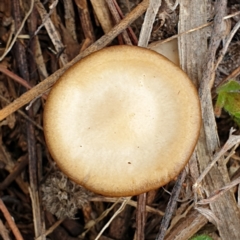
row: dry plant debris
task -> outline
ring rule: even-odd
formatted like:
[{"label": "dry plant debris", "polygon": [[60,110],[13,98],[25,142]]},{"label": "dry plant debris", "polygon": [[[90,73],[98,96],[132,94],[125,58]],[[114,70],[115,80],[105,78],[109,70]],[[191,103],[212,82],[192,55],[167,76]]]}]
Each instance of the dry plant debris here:
[{"label": "dry plant debris", "polygon": [[[212,108],[216,100],[216,87],[232,79],[240,81],[240,5],[238,0],[194,0],[190,2],[185,0],[165,0],[159,1],[135,0],[67,0],[63,1],[1,0],[0,5],[0,134],[0,212],[1,216],[0,227],[1,239],[98,239],[150,239],[177,239],[187,240],[197,233],[206,234],[214,239],[240,239],[240,215],[239,211],[240,197],[239,180],[240,176],[239,135],[239,128],[224,111],[216,121]],[[93,195],[70,181],[61,173],[57,171],[45,145],[42,128],[42,114],[49,89],[66,70],[77,61],[93,52],[110,45],[127,44],[140,45],[146,47],[150,42],[160,41],[165,42],[177,38],[179,48],[180,64],[197,86],[201,88],[200,95],[203,105],[203,128],[196,151],[184,173],[178,178],[182,181],[172,182],[163,188],[129,199],[116,199]],[[157,15],[145,14],[147,10]],[[233,127],[237,128],[235,132],[229,131]],[[156,4],[154,9],[150,9],[151,4]],[[145,38],[141,40],[141,30]]]},{"label": "dry plant debris", "polygon": [[54,170],[54,172],[47,177],[46,182],[45,180],[41,187],[42,195],[42,202],[46,209],[48,211],[60,219],[67,218],[75,219],[74,218],[78,210],[78,209],[82,209],[89,201],[89,197],[93,194],[82,187],[76,184],[71,181],[62,173],[58,170]]}]

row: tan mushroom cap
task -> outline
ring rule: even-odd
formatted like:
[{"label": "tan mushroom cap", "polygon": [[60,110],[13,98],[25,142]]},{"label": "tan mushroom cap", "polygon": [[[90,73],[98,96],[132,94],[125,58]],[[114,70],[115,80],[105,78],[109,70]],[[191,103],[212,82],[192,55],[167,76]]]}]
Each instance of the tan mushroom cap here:
[{"label": "tan mushroom cap", "polygon": [[177,176],[187,163],[193,151],[198,138],[201,119],[199,102],[196,90],[186,74],[179,68],[164,57],[150,50],[138,47],[128,46],[114,46],[94,53],[75,64],[60,78],[51,91],[47,100],[44,113],[44,129],[46,141],[50,152],[60,169],[74,181],[92,191],[107,196],[130,196],[139,194],[162,186]]}]

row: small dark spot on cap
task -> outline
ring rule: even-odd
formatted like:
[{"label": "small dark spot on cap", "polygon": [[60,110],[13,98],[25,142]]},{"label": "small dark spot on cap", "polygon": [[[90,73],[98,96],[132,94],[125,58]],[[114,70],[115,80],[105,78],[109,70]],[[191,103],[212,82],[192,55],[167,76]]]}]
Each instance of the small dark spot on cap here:
[{"label": "small dark spot on cap", "polygon": [[131,164],[131,162],[128,162],[128,164]]}]

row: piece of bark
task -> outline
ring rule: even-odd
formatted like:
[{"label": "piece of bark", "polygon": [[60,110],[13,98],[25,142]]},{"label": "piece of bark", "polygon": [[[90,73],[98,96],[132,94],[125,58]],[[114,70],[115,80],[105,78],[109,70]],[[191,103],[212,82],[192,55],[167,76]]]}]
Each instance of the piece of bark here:
[{"label": "piece of bark", "polygon": [[[203,124],[195,153],[191,161],[197,161],[198,165],[198,169],[194,168],[196,172],[202,172],[206,166],[210,163],[213,153],[218,149],[219,145],[218,137],[216,129],[216,124],[212,107],[212,101],[210,89],[212,78],[214,74],[213,70],[215,54],[211,49],[216,46],[218,41],[214,39],[214,35],[213,34],[209,49],[207,47],[207,37],[206,30],[203,29],[180,37],[179,42],[180,61],[183,69],[189,76],[197,86],[201,85],[200,97],[201,101],[203,118]],[[229,191],[210,204],[212,214],[217,220],[217,227],[220,235],[223,240],[234,239],[240,239],[240,229],[239,231],[240,219],[239,211],[233,193]],[[207,0],[197,1],[199,0],[183,0],[180,2],[179,31],[180,33],[203,24],[207,23]],[[215,165],[203,181],[201,186],[203,195],[208,197],[216,190],[226,185],[229,181],[229,179],[226,166],[220,162],[216,165]],[[225,0],[219,0],[215,2],[216,6],[223,3]],[[207,61],[207,68],[202,68]],[[221,23],[218,18],[217,24]]]},{"label": "piece of bark", "polygon": [[185,240],[190,238],[204,226],[208,221],[205,217],[195,210],[191,210],[185,217],[180,219],[174,228],[166,235],[165,240]]},{"label": "piece of bark", "polygon": [[[93,28],[91,20],[90,15],[88,8],[88,5],[86,0],[75,0],[75,2],[78,7],[81,24],[83,33],[85,38],[85,42],[87,41],[88,44],[85,48],[89,46],[95,41],[95,37]],[[82,50],[84,50],[83,48]]]},{"label": "piece of bark", "polygon": [[64,2],[63,0],[64,8],[64,12],[65,24],[66,30],[67,28],[70,33],[72,38],[76,41],[77,41],[76,24],[75,19],[75,15],[74,8],[72,0],[65,0]]},{"label": "piece of bark", "polygon": [[138,196],[137,205],[136,222],[136,230],[135,234],[134,239],[139,240],[144,240],[145,238],[145,234],[146,216],[146,207],[147,197],[147,193],[143,193]]},{"label": "piece of bark", "polygon": [[99,1],[94,0],[90,0],[96,15],[98,20],[100,23],[104,32],[104,33],[108,33],[113,27],[114,25],[112,17],[111,19],[111,14],[109,10],[106,2],[104,1],[106,0],[97,0]]}]

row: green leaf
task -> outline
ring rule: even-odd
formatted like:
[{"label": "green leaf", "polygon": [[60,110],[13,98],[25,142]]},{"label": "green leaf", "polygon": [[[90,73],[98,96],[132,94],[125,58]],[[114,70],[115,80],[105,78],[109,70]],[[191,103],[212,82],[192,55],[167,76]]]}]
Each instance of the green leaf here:
[{"label": "green leaf", "polygon": [[227,112],[240,127],[240,85],[237,81],[233,80],[230,81],[217,88],[217,93],[218,95],[215,107],[215,115],[216,117],[220,117],[222,108]]},{"label": "green leaf", "polygon": [[206,235],[202,234],[204,235],[199,235],[192,238],[189,240],[214,240],[212,238],[207,235]]}]

